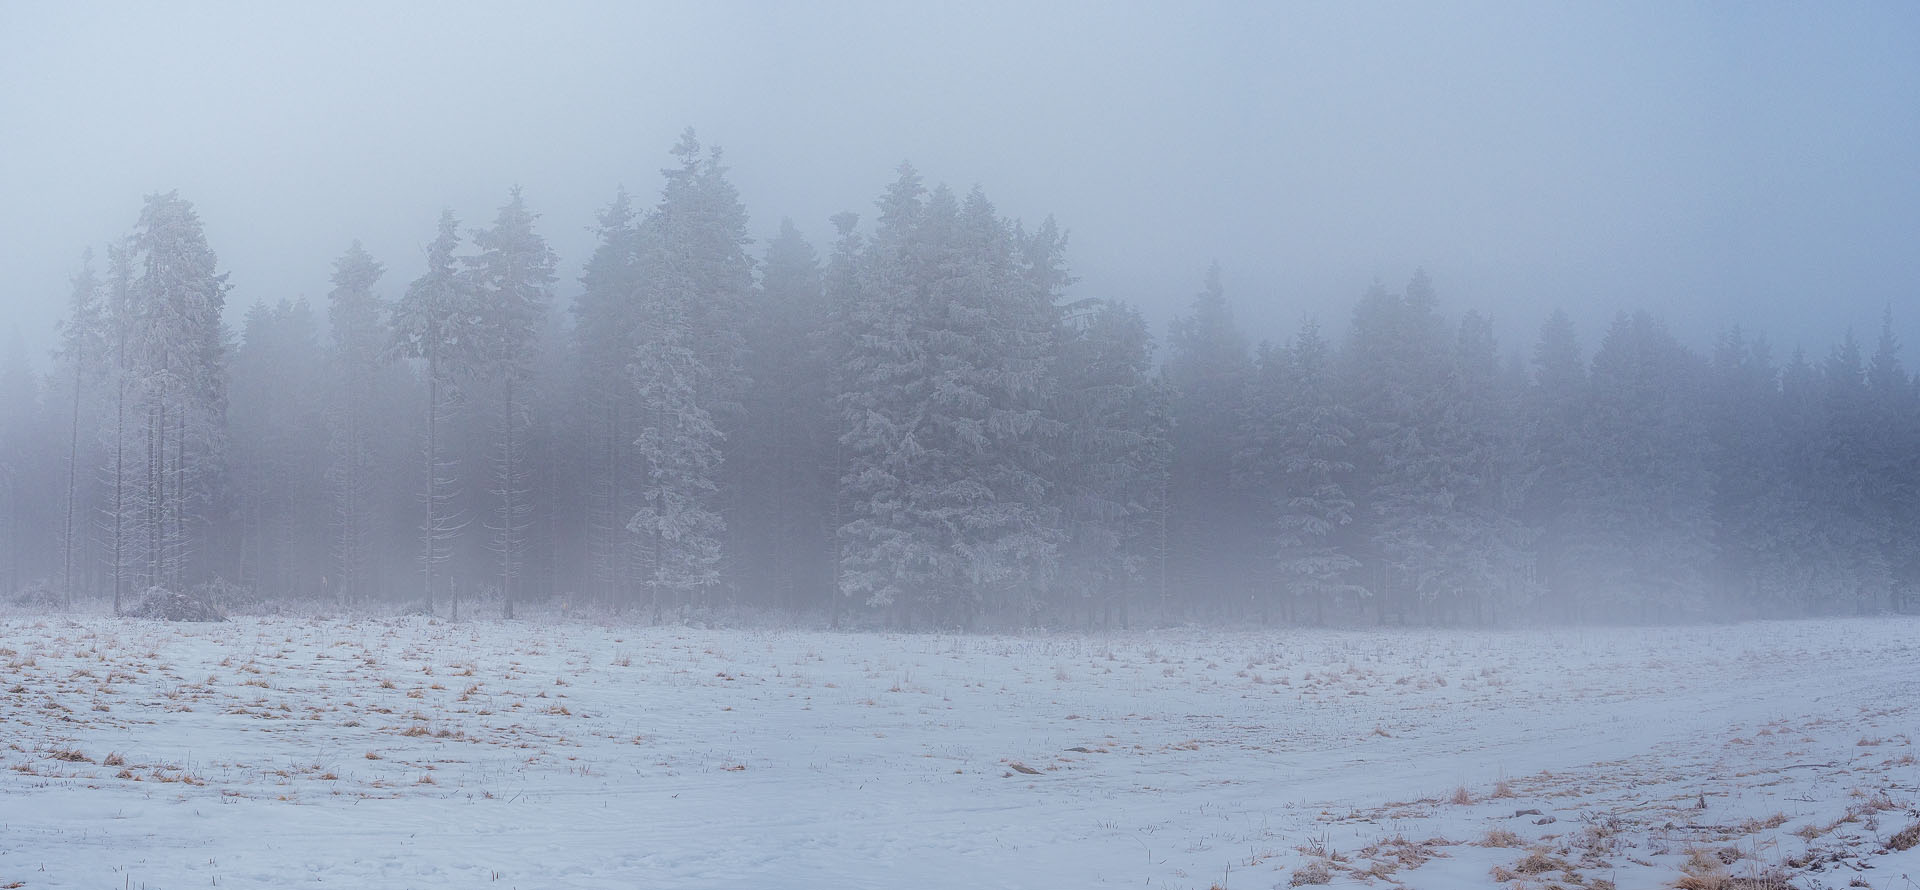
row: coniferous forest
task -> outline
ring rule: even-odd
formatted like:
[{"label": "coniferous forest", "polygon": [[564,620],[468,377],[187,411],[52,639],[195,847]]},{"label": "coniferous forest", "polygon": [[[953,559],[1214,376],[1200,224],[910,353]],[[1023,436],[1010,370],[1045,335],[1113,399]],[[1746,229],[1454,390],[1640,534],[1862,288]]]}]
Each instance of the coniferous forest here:
[{"label": "coniferous forest", "polygon": [[[492,218],[419,220],[425,274],[397,282],[358,244],[342,244],[321,302],[269,298],[277,282],[229,282],[186,195],[148,195],[126,238],[87,252],[74,275],[50,373],[35,374],[19,354],[0,373],[0,583],[10,595],[51,606],[107,601],[118,612],[162,589],[230,605],[299,602],[453,615],[592,609],[658,621],[754,610],[844,626],[980,629],[1123,626],[1172,622],[1500,624],[1577,621],[1632,622],[1875,612],[1911,608],[1920,578],[1920,386],[1903,366],[1890,312],[1879,332],[1838,332],[1824,351],[1784,350],[1730,327],[1706,350],[1690,347],[1644,311],[1585,332],[1554,311],[1528,343],[1497,343],[1492,321],[1424,274],[1355,294],[1351,314],[1285,331],[1242,331],[1229,294],[1199,256],[1189,307],[1162,333],[1128,305],[1076,293],[1065,227],[1007,219],[979,188],[961,194],[904,166],[866,213],[834,216],[832,244],[809,244],[791,222],[759,244],[725,165],[689,131],[671,151],[655,192],[610,195],[583,275],[564,281],[541,229],[588,221],[542,219],[537,196],[507,190]],[[232,294],[259,299],[228,325]]]}]

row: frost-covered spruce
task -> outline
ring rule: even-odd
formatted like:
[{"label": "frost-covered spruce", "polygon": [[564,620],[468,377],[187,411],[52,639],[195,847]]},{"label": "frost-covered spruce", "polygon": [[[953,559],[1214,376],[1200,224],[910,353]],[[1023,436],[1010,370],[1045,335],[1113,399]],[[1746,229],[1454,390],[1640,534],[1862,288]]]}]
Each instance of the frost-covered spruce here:
[{"label": "frost-covered spruce", "polygon": [[423,571],[425,600],[430,611],[435,600],[437,568],[451,557],[451,544],[465,524],[456,511],[454,465],[441,435],[460,385],[470,379],[477,360],[477,314],[470,280],[460,273],[455,254],[460,242],[457,221],[451,211],[442,211],[436,237],[427,250],[428,267],[393,308],[394,348],[399,356],[423,361],[427,394],[421,484],[420,563]]},{"label": "frost-covered spruce", "polygon": [[331,534],[335,591],[347,602],[363,601],[373,588],[381,532],[390,526],[381,504],[381,483],[391,471],[379,461],[387,453],[379,425],[386,402],[392,397],[390,334],[387,316],[389,307],[374,290],[385,269],[355,241],[335,262],[328,299],[328,319],[332,337],[329,364],[327,485],[332,503]]},{"label": "frost-covered spruce", "polygon": [[867,246],[844,317],[842,389],[836,403],[842,422],[842,497],[849,507],[841,525],[841,590],[874,606],[893,606],[899,619],[919,613],[947,623],[967,625],[983,614],[1014,616],[1032,610],[1033,598],[1056,565],[1058,538],[1044,468],[1045,405],[1052,385],[1047,359],[1054,324],[1051,283],[1025,273],[1015,232],[977,188],[962,202],[943,186],[927,194],[912,167],[905,167],[881,201],[880,227]]},{"label": "frost-covered spruce", "polygon": [[509,202],[500,208],[493,226],[473,235],[479,254],[467,259],[474,294],[475,356],[479,380],[489,389],[493,451],[490,463],[493,499],[490,544],[499,560],[497,579],[507,617],[512,617],[515,598],[525,559],[532,509],[526,438],[529,421],[527,398],[540,333],[551,297],[556,257],[533,227],[535,216],[527,207],[518,187],[512,189]]}]

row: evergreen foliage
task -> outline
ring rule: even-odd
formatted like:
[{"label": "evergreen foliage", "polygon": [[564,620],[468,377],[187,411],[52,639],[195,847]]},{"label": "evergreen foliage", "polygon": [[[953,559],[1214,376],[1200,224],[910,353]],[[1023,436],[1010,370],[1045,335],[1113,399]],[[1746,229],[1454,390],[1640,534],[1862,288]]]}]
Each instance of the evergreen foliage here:
[{"label": "evergreen foliage", "polygon": [[[1006,219],[978,187],[961,194],[900,166],[869,227],[843,212],[819,251],[792,220],[754,253],[749,220],[721,157],[688,132],[672,147],[655,202],[642,206],[620,190],[598,217],[597,243],[576,285],[556,285],[559,265],[518,188],[464,252],[457,220],[444,212],[421,273],[391,305],[378,293],[385,269],[356,242],[334,262],[324,317],[299,299],[256,300],[236,332],[222,326],[229,286],[191,205],[174,193],[148,196],[131,234],[74,272],[53,375],[36,379],[17,350],[0,363],[0,584],[128,605],[143,591],[318,597],[458,613],[461,597],[498,597],[504,615],[532,602],[642,610],[656,620],[696,618],[735,606],[819,613],[835,624],[931,627],[1125,626],[1137,622],[1373,622],[1647,621],[1899,610],[1920,604],[1920,387],[1903,363],[1890,309],[1875,337],[1844,336],[1832,349],[1782,351],[1736,327],[1696,352],[1647,313],[1621,314],[1585,349],[1568,315],[1554,311],[1525,350],[1502,348],[1492,318],[1449,308],[1424,272],[1399,288],[1369,287],[1333,334],[1311,320],[1287,338],[1250,349],[1217,264],[1167,333],[1163,355],[1140,311],[1073,287],[1063,229]],[[423,571],[422,587],[391,582],[411,562]]]}]

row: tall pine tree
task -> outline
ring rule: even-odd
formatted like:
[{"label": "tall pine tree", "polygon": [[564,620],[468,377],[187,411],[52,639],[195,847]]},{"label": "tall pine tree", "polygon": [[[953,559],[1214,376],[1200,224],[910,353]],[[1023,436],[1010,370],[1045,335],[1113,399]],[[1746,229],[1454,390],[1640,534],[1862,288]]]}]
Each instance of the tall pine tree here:
[{"label": "tall pine tree", "polygon": [[478,358],[479,316],[471,283],[459,268],[456,254],[460,241],[457,221],[451,211],[442,211],[436,237],[427,250],[428,269],[411,284],[393,312],[396,354],[423,362],[427,394],[423,451],[424,476],[420,498],[422,511],[420,560],[426,609],[433,611],[439,578],[437,569],[451,557],[451,544],[466,524],[455,508],[455,469],[441,435],[460,385],[470,379]]},{"label": "tall pine tree", "polygon": [[555,277],[556,257],[533,227],[535,215],[527,209],[519,187],[513,188],[508,203],[499,209],[494,225],[473,235],[480,253],[468,259],[474,293],[475,351],[480,373],[497,401],[493,417],[492,494],[496,500],[490,525],[492,547],[500,562],[497,576],[506,617],[512,618],[518,580],[525,562],[532,507],[526,440],[529,420],[526,398]]}]

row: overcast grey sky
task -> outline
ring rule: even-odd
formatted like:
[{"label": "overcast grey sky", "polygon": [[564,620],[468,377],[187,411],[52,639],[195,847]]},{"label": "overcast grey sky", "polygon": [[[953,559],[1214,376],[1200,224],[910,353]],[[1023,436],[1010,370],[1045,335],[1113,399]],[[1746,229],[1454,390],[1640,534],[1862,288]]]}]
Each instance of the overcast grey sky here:
[{"label": "overcast grey sky", "polygon": [[567,294],[590,247],[593,214],[621,183],[650,201],[675,136],[686,125],[725,150],[761,241],[791,215],[825,252],[828,215],[849,208],[865,216],[903,158],[933,181],[983,186],[1004,212],[1034,221],[1050,212],[1071,231],[1077,295],[1127,298],[1162,325],[1196,290],[1208,260],[1218,258],[1238,313],[1254,338],[1286,336],[1310,312],[1339,328],[1354,299],[1375,277],[1395,286],[1424,264],[1451,314],[1472,306],[1495,314],[1509,348],[1524,347],[1551,306],[1569,309],[1588,348],[1617,308],[1651,307],[1692,343],[1737,320],[1770,334],[1779,346],[1825,350],[1850,325],[1868,340],[1890,302],[1907,343],[1920,343],[1920,4],[1448,3],[541,3],[0,3],[0,308],[43,354],[81,250],[127,233],[146,193],[176,188],[196,204],[233,287],[232,307],[297,295],[321,302],[331,261],[356,237],[388,265],[389,296],[417,274],[440,207],[481,226],[518,182],[563,260]]}]

